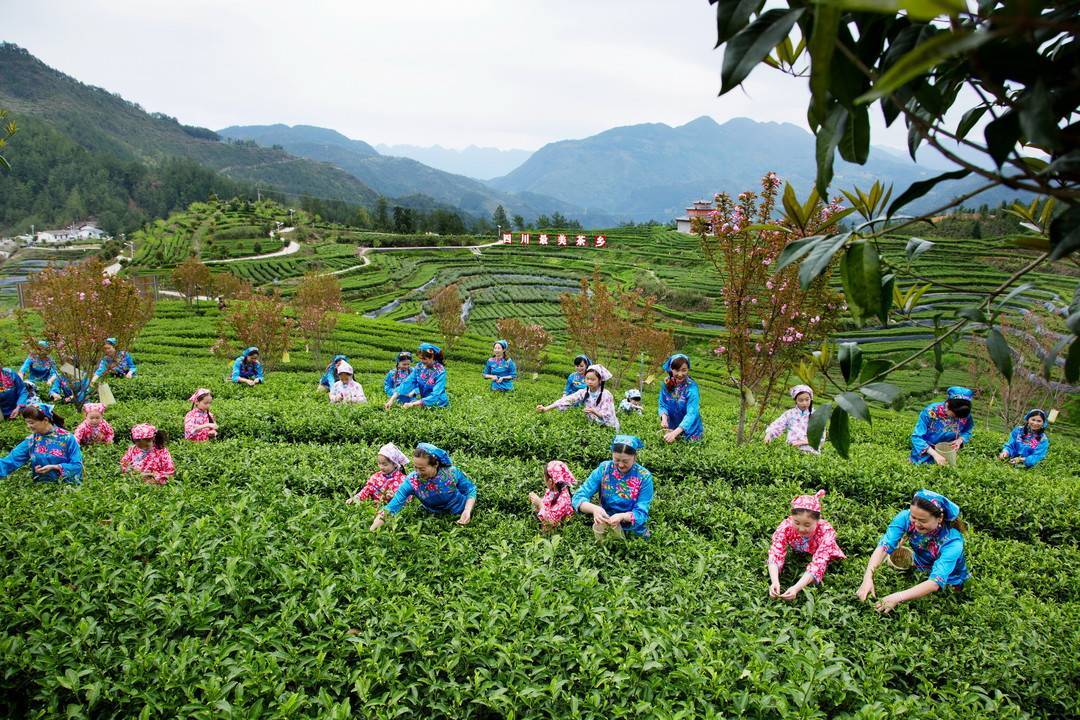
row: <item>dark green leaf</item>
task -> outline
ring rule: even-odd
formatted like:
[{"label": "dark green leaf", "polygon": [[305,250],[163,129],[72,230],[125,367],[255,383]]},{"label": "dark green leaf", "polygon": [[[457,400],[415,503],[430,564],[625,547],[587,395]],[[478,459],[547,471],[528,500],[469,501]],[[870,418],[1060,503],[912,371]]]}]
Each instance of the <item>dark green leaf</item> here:
[{"label": "dark green leaf", "polygon": [[[814,15],[813,28],[808,45],[811,61],[810,91],[813,97],[823,98],[827,96],[831,77],[830,68],[837,40],[837,31],[842,13],[839,7],[829,4],[822,4],[817,7]],[[811,104],[810,109],[810,125],[815,129],[825,121],[825,104]]]},{"label": "dark green leaf", "polygon": [[1019,118],[1021,129],[1027,142],[1038,146],[1047,152],[1052,152],[1057,148],[1060,138],[1060,131],[1053,110],[1053,103],[1044,81],[1040,78],[1033,88],[1029,88],[1021,97]]},{"label": "dark green leaf", "polygon": [[816,157],[817,169],[816,188],[821,197],[828,198],[828,188],[833,176],[833,167],[835,151],[844,134],[848,116],[848,111],[838,103],[833,105],[826,118],[819,129],[816,136]]},{"label": "dark green leaf", "polygon": [[871,90],[857,99],[858,103],[868,103],[891,94],[912,80],[923,75],[943,61],[955,55],[971,51],[990,39],[990,34],[985,32],[953,31],[943,31],[920,43],[898,60],[876,80]]},{"label": "dark green leaf", "polygon": [[910,262],[929,250],[934,246],[934,242],[914,237],[912,237],[908,242],[905,249],[907,260]]},{"label": "dark green leaf", "polygon": [[895,282],[895,274],[890,273],[882,277],[880,292],[880,306],[878,316],[884,326],[887,327],[889,316],[893,302],[893,298]]},{"label": "dark green leaf", "polygon": [[911,19],[922,20],[930,20],[941,15],[955,15],[965,11],[966,7],[962,0],[824,0],[829,4],[834,4],[846,10],[861,11],[893,15],[903,10]]},{"label": "dark green leaf", "polygon": [[869,109],[865,106],[860,106],[850,113],[845,128],[844,134],[839,145],[840,154],[843,159],[856,164],[865,164],[869,155],[870,138]]},{"label": "dark green leaf", "polygon": [[888,404],[892,404],[901,392],[900,388],[893,384],[881,382],[866,384],[859,390],[867,397]]},{"label": "dark green leaf", "polygon": [[763,0],[710,0],[710,2],[717,5],[717,48],[745,27],[749,22],[750,16],[759,11],[764,4]]},{"label": "dark green leaf", "polygon": [[851,232],[845,232],[837,235],[828,236],[823,241],[816,243],[801,265],[799,275],[801,287],[805,289],[818,277],[822,274],[832,261],[835,255],[851,237]]},{"label": "dark green leaf", "polygon": [[795,23],[804,11],[804,7],[792,10],[771,9],[761,14],[748,26],[741,30],[727,41],[725,48],[721,74],[722,86],[720,94],[723,95],[739,85],[748,75],[790,32]]},{"label": "dark green leaf", "polygon": [[1043,357],[1043,376],[1046,380],[1050,380],[1058,358],[1061,353],[1071,341],[1076,340],[1073,337],[1065,336]]},{"label": "dark green leaf", "polygon": [[1000,168],[1015,148],[1021,133],[1018,115],[1014,110],[1009,110],[986,126],[984,133],[988,151],[998,167]]},{"label": "dark green leaf", "polygon": [[807,427],[807,439],[810,446],[816,448],[820,447],[822,437],[830,419],[834,406],[828,402],[818,407],[814,408]]},{"label": "dark green leaf", "polygon": [[871,359],[863,362],[863,366],[858,379],[864,382],[876,377],[890,368],[892,364],[890,361],[882,359]]},{"label": "dark green leaf", "polygon": [[1080,335],[1080,311],[1074,312],[1068,316],[1065,323],[1066,325],[1074,335]]},{"label": "dark green leaf", "polygon": [[964,169],[944,173],[929,179],[915,182],[897,198],[890,206],[887,215],[891,217],[897,210],[912,201],[923,196],[941,182],[948,180],[957,180],[965,177],[972,171]]},{"label": "dark green leaf", "polygon": [[960,309],[957,314],[961,317],[974,322],[987,323],[990,321],[989,320],[981,308],[974,306],[968,306]]},{"label": "dark green leaf", "polygon": [[934,325],[934,331],[935,341],[933,345],[934,362],[935,370],[939,375],[944,372],[943,359],[944,351],[942,346],[942,342],[939,341],[944,331],[941,325],[941,319],[940,315],[935,315],[933,319]]},{"label": "dark green leaf", "polygon": [[997,310],[1001,311],[1009,301],[1033,288],[1034,285],[1030,283],[1025,283],[1015,288],[1014,288],[998,302]]},{"label": "dark green leaf", "polygon": [[816,235],[790,242],[784,247],[779,256],[773,272],[777,273],[781,271],[789,265],[799,260],[811,251],[818,242],[825,240],[827,236]]},{"label": "dark green leaf", "polygon": [[880,315],[881,307],[882,280],[879,256],[874,245],[864,240],[859,240],[852,244],[846,251],[840,261],[840,275],[848,306],[854,318],[861,323],[871,317]]},{"label": "dark green leaf", "polygon": [[829,429],[829,439],[831,443],[836,449],[840,456],[847,459],[850,444],[849,423],[849,417],[847,412],[841,408],[837,408],[832,412]]},{"label": "dark green leaf", "polygon": [[1050,260],[1059,260],[1080,249],[1080,205],[1072,205],[1052,220],[1049,229],[1049,237],[1052,250],[1050,256]]},{"label": "dark green leaf", "polygon": [[844,392],[835,397],[835,401],[837,405],[852,416],[872,424],[869,408],[863,398],[859,395],[853,392]]},{"label": "dark green leaf", "polygon": [[1008,382],[1011,382],[1013,371],[1013,366],[1011,352],[1006,340],[1000,331],[996,328],[991,328],[988,332],[986,339],[986,346],[990,356],[995,365]]},{"label": "dark green leaf", "polygon": [[1071,384],[1076,384],[1080,378],[1080,338],[1073,341],[1070,347],[1069,353],[1066,359],[1065,374],[1065,381]]},{"label": "dark green leaf", "polygon": [[862,363],[863,354],[857,343],[852,342],[840,343],[838,354],[838,359],[842,374],[846,382],[849,383],[860,375]]},{"label": "dark green leaf", "polygon": [[989,109],[987,105],[979,105],[967,111],[963,116],[957,128],[956,134],[960,139],[965,138],[974,126]]}]

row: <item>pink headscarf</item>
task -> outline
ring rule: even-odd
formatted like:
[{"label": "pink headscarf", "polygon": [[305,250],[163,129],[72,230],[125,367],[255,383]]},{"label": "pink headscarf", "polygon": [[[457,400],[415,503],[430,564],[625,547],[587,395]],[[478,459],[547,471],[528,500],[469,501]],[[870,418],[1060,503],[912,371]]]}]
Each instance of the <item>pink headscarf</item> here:
[{"label": "pink headscarf", "polygon": [[563,461],[553,460],[548,463],[546,467],[546,474],[558,484],[568,487],[572,487],[576,481],[572,473]]},{"label": "pink headscarf", "polygon": [[195,403],[205,395],[212,394],[210,389],[206,388],[198,388],[193,395],[189,398],[189,402],[193,404]]},{"label": "pink headscarf", "polygon": [[152,425],[148,423],[140,423],[131,428],[131,436],[133,440],[152,439],[158,430]]},{"label": "pink headscarf", "polygon": [[87,403],[83,405],[83,411],[84,415],[93,412],[97,412],[104,415],[106,407],[103,403]]},{"label": "pink headscarf", "polygon": [[606,382],[612,378],[612,373],[607,368],[602,365],[594,363],[587,368],[586,372],[591,371],[595,371],[602,382]]},{"label": "pink headscarf", "polygon": [[809,385],[801,384],[800,385],[796,385],[789,390],[790,395],[793,400],[797,398],[799,394],[806,393],[810,396],[811,402],[814,398],[814,394],[812,389]]},{"label": "pink headscarf", "polygon": [[395,445],[391,443],[387,443],[379,449],[377,454],[383,456],[398,466],[403,468],[408,462],[407,456]]},{"label": "pink headscarf", "polygon": [[821,509],[820,498],[824,497],[826,492],[823,488],[813,495],[802,495],[798,496],[791,501],[791,506],[792,510],[807,510],[820,513]]}]

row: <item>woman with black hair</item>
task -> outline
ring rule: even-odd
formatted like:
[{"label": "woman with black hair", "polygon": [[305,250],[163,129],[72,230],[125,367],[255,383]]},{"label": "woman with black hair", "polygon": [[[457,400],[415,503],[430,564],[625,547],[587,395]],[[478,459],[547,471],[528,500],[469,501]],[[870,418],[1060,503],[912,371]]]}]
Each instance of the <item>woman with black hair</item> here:
[{"label": "woman with black hair", "polygon": [[402,403],[402,408],[427,407],[446,407],[450,404],[446,388],[447,380],[447,372],[443,362],[443,354],[441,348],[429,343],[421,343],[419,347],[421,364],[414,368],[409,375],[396,389],[385,405],[388,411],[401,396],[417,395],[418,399]]},{"label": "woman with black hair", "polygon": [[[641,537],[649,537],[650,531],[647,525],[651,503],[655,494],[652,473],[637,463],[637,454],[645,446],[637,436],[617,435],[611,445],[612,458],[600,464],[573,495],[571,502],[575,511],[592,516],[594,533],[599,540],[610,530],[621,536],[625,531]],[[591,498],[599,492],[599,504],[593,503]]]},{"label": "woman with black hair", "polygon": [[583,354],[575,357],[573,361],[576,371],[568,375],[563,394],[565,396],[571,395],[586,388],[585,374],[589,366],[592,364],[588,356]]},{"label": "woman with black hair", "polygon": [[486,362],[483,371],[483,377],[491,381],[491,390],[503,392],[514,390],[513,380],[517,377],[517,370],[515,362],[510,358],[508,350],[508,340],[500,339],[493,344],[492,355]]},{"label": "woman with black hair", "polygon": [[[874,575],[878,567],[887,560],[890,566],[903,570],[911,567],[929,573],[929,579],[881,599],[874,607],[880,612],[889,613],[899,604],[922,597],[947,587],[959,589],[970,576],[966,566],[963,534],[967,527],[960,518],[960,508],[946,497],[938,493],[923,489],[914,494],[909,508],[898,513],[890,523],[868,563],[863,580],[857,592],[858,600],[864,601],[871,596],[876,597]],[[906,540],[908,548],[902,547]]]},{"label": "woman with black hair", "polygon": [[1005,460],[1014,465],[1022,465],[1026,468],[1031,468],[1043,459],[1048,452],[1049,440],[1045,433],[1046,414],[1043,410],[1035,408],[1029,411],[1024,418],[1024,424],[1013,429],[1000,454],[998,459]]},{"label": "woman with black hair", "polygon": [[967,388],[955,386],[947,389],[947,400],[943,403],[932,403],[922,410],[911,436],[911,462],[917,464],[925,464],[933,462],[939,465],[948,465],[949,461],[944,454],[946,448],[937,446],[947,444],[953,452],[958,451],[960,447],[970,441],[974,423],[971,413],[973,392]]},{"label": "woman with black hair", "polygon": [[535,409],[542,414],[556,408],[562,410],[579,405],[583,405],[583,412],[591,421],[619,430],[620,424],[616,412],[616,407],[613,395],[605,386],[607,381],[613,376],[603,365],[596,364],[589,366],[585,374],[586,389],[562,397],[549,405],[538,404]]},{"label": "woman with black hair", "polygon": [[694,441],[702,439],[704,429],[700,414],[700,391],[696,382],[689,376],[691,365],[687,355],[680,353],[671,356],[664,361],[663,369],[668,375],[659,392],[658,409],[661,427],[664,432],[664,441],[670,444],[681,438],[685,440]]},{"label": "woman with black hair", "polygon": [[447,452],[429,443],[421,443],[416,446],[413,456],[413,471],[401,483],[390,502],[376,514],[370,529],[374,531],[383,525],[387,514],[397,515],[411,497],[416,496],[423,508],[433,514],[460,514],[457,524],[465,525],[470,522],[477,495],[477,489],[474,483],[455,465]]},{"label": "woman with black hair", "polygon": [[31,434],[18,445],[5,457],[0,459],[0,478],[5,478],[20,467],[29,464],[36,482],[80,484],[83,466],[81,449],[74,436],[65,429],[63,418],[53,413],[52,405],[26,405],[20,412]]},{"label": "woman with black hair", "polygon": [[[410,375],[412,371],[411,367],[412,363],[412,353],[408,351],[401,351],[397,356],[395,369],[389,370],[384,379],[384,392],[388,398],[393,398],[397,389]],[[398,397],[397,403],[405,402],[402,397]],[[414,396],[403,396],[411,399]]]}]

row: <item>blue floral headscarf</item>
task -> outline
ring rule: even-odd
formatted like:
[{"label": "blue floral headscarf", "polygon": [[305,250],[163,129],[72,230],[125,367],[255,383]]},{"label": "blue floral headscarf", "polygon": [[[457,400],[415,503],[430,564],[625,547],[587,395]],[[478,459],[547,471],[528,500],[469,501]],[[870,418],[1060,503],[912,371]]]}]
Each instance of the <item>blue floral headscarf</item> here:
[{"label": "blue floral headscarf", "polygon": [[690,369],[691,365],[689,357],[686,354],[678,353],[672,355],[665,360],[661,368],[666,372],[670,373],[672,364],[679,359],[685,359],[687,363],[687,368]]},{"label": "blue floral headscarf", "polygon": [[452,460],[449,454],[445,451],[429,443],[420,443],[416,446],[416,450],[420,451],[436,459],[441,466],[452,466]]},{"label": "blue floral headscarf", "polygon": [[927,501],[935,507],[941,510],[946,520],[952,521],[956,520],[960,513],[960,507],[944,496],[938,493],[924,489],[916,491],[913,499],[921,499]]},{"label": "blue floral headscarf", "polygon": [[973,391],[969,388],[958,386],[952,386],[947,389],[947,399],[952,400],[952,399],[973,400]]},{"label": "blue floral headscarf", "polygon": [[639,437],[625,434],[615,435],[610,448],[614,451],[615,447],[620,445],[624,445],[632,449],[636,452],[644,448],[644,443]]}]

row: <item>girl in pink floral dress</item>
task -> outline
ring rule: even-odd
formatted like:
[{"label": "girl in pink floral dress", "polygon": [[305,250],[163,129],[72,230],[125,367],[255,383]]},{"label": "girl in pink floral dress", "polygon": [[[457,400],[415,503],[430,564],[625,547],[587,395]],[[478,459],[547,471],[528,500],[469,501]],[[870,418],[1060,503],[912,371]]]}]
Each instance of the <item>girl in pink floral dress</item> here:
[{"label": "girl in pink floral dress", "polygon": [[[819,454],[819,448],[811,447],[807,438],[808,423],[813,411],[813,391],[808,385],[796,385],[789,392],[797,407],[786,411],[766,428],[764,440],[768,443],[778,438],[786,432],[786,438],[788,443],[807,453]],[[821,440],[824,441],[824,433]]]},{"label": "girl in pink floral dress", "polygon": [[[815,495],[800,495],[791,501],[791,514],[781,522],[773,535],[767,561],[770,578],[769,596],[774,599],[793,600],[801,590],[811,583],[820,584],[829,561],[846,558],[837,543],[835,530],[829,523],[821,519],[820,499],[825,495],[825,490],[819,490]],[[781,591],[779,575],[785,563],[788,548],[811,555],[810,562],[798,581],[785,591]]]},{"label": "girl in pink floral dress", "polygon": [[575,482],[575,478],[565,463],[555,459],[547,464],[545,474],[547,489],[542,499],[535,493],[529,493],[529,499],[542,525],[545,530],[553,529],[566,519],[574,514],[572,503],[571,489]]},{"label": "girl in pink floral dress", "polygon": [[377,456],[377,462],[379,470],[370,476],[361,490],[345,501],[349,504],[365,500],[373,500],[378,505],[382,505],[388,502],[394,496],[405,477],[403,469],[408,462],[407,456],[391,442],[381,447]]},{"label": "girl in pink floral dress", "polygon": [[80,446],[85,447],[93,443],[110,444],[114,443],[114,431],[110,424],[104,419],[105,405],[98,403],[86,403],[83,407],[84,420],[75,428],[74,435]]},{"label": "girl in pink floral dress", "polygon": [[612,374],[603,365],[593,364],[588,367],[585,374],[586,388],[564,396],[549,405],[536,405],[537,411],[543,413],[555,409],[567,409],[580,404],[586,417],[599,424],[614,428],[617,433],[621,427],[617,416],[614,398],[611,392],[605,388],[606,382],[612,378]]},{"label": "girl in pink floral dress", "polygon": [[165,446],[168,434],[145,422],[132,427],[131,434],[134,444],[130,446],[120,461],[122,472],[134,471],[139,473],[145,482],[152,484],[166,484],[176,471],[171,455]]},{"label": "girl in pink floral dress", "polygon": [[184,417],[184,438],[194,442],[201,442],[206,441],[217,436],[217,425],[216,420],[210,411],[210,407],[213,400],[212,392],[206,388],[200,388],[188,399],[192,404],[192,408]]}]

